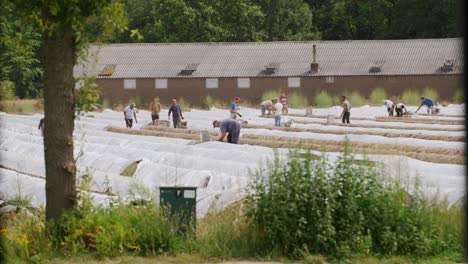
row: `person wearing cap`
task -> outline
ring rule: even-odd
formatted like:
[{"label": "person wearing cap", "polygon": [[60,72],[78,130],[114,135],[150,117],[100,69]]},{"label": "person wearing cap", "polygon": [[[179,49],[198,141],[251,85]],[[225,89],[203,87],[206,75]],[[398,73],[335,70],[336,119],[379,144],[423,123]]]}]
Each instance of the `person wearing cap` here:
[{"label": "person wearing cap", "polygon": [[131,103],[130,105],[125,108],[123,112],[125,120],[126,126],[128,128],[132,128],[133,122],[133,118],[135,119],[135,123],[137,123],[137,120],[136,113],[138,113],[138,109],[137,111],[136,106],[134,103]]},{"label": "person wearing cap", "polygon": [[273,109],[273,105],[272,100],[267,100],[263,102],[262,102],[260,106],[261,106],[261,116],[264,116],[265,115],[265,111],[268,110],[268,115],[270,115],[270,114]]},{"label": "person wearing cap", "polygon": [[387,113],[388,111],[389,116],[393,116],[394,114],[394,112],[395,106],[393,102],[387,99],[385,99],[384,101],[383,99],[383,103],[387,109]]},{"label": "person wearing cap", "polygon": [[233,102],[231,102],[230,107],[230,118],[233,119],[237,120],[239,115],[237,111],[239,108],[238,103],[239,105],[240,99],[240,97],[235,97]]},{"label": "person wearing cap", "polygon": [[171,105],[168,112],[168,120],[170,120],[170,116],[172,112],[173,118],[173,122],[174,128],[180,128],[181,124],[181,120],[185,119],[184,118],[182,114],[181,108],[179,104],[178,105],[176,99],[172,99],[171,101]]},{"label": "person wearing cap", "polygon": [[222,134],[218,140],[218,141],[223,142],[223,141],[227,134],[227,142],[230,143],[234,144],[238,144],[241,127],[240,123],[236,120],[232,119],[225,119],[220,121],[216,120],[213,121],[213,126],[214,128],[219,127]]},{"label": "person wearing cap", "polygon": [[159,102],[159,97],[155,97],[152,103],[151,102],[150,107],[152,121],[153,127],[155,124],[155,120],[158,127],[160,124],[159,118],[159,114],[161,109],[161,105]]},{"label": "person wearing cap", "polygon": [[418,108],[415,113],[417,113],[422,106],[426,106],[427,108],[427,113],[434,113],[434,109],[435,103],[432,98],[426,97],[421,97],[422,102]]}]

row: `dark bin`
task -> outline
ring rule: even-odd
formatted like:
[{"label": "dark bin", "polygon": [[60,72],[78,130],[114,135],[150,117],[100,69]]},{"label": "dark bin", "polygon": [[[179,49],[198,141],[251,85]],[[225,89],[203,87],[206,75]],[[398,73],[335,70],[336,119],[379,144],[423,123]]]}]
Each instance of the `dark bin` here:
[{"label": "dark bin", "polygon": [[178,231],[181,235],[191,234],[195,234],[196,222],[196,187],[160,187],[160,206],[164,215],[171,221],[171,223],[175,224]]}]

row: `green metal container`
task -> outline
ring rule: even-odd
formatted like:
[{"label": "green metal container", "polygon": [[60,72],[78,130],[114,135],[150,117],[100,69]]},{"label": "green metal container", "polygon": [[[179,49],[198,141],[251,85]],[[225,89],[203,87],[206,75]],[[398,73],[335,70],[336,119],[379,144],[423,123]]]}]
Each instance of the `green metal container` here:
[{"label": "green metal container", "polygon": [[164,214],[176,227],[180,235],[190,234],[194,234],[196,226],[196,187],[160,187],[160,206]]}]

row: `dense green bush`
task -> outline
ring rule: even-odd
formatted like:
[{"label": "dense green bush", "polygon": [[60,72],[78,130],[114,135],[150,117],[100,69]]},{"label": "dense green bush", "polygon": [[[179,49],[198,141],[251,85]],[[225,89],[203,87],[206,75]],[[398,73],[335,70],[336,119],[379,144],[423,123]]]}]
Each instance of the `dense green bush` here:
[{"label": "dense green bush", "polygon": [[376,87],[371,93],[369,97],[369,101],[373,104],[377,105],[381,105],[383,101],[383,100],[387,98],[387,95],[384,88],[382,87]]},{"label": "dense green bush", "polygon": [[406,90],[405,90],[401,96],[400,101],[406,105],[419,105],[421,102],[421,95],[418,91],[410,89]]},{"label": "dense green bush", "polygon": [[438,92],[434,89],[430,87],[426,87],[423,92],[422,95],[422,96],[431,98],[436,101],[438,101],[439,97],[439,96]]},{"label": "dense green bush", "polygon": [[[288,102],[291,108],[303,108],[309,106],[308,98],[299,92],[292,92],[288,94]],[[279,97],[278,98],[279,100]]]},{"label": "dense green bush", "polygon": [[221,102],[213,98],[212,96],[208,95],[203,99],[203,108],[209,109],[212,106],[219,108],[220,108],[224,105]]},{"label": "dense green bush", "polygon": [[268,90],[264,92],[261,97],[261,102],[259,102],[259,104],[264,101],[269,100],[275,99],[275,98],[279,99],[281,92],[277,90]]},{"label": "dense green bush", "polygon": [[332,96],[328,93],[325,91],[323,90],[315,97],[314,102],[317,107],[323,107],[321,108],[329,107],[333,106],[333,100]]},{"label": "dense green bush", "polygon": [[1,82],[0,83],[0,100],[11,100],[15,99],[15,85],[13,82],[6,80]]},{"label": "dense green bush", "polygon": [[455,91],[453,96],[452,99],[454,103],[463,103],[465,101],[464,94],[464,89],[462,88],[457,88]]},{"label": "dense green bush", "polygon": [[271,171],[259,171],[247,198],[248,207],[258,234],[265,247],[289,256],[301,256],[301,251],[330,255],[340,258],[346,257],[351,254],[404,255],[426,256],[439,254],[446,251],[462,252],[461,217],[461,207],[449,205],[436,199],[431,202],[426,200],[417,186],[411,195],[406,188],[398,184],[384,183],[372,163],[358,165],[351,154],[347,152],[331,164],[326,158],[314,161],[311,154],[303,155],[304,159],[292,158],[284,165],[277,159]]},{"label": "dense green bush", "polygon": [[352,92],[348,99],[352,107],[359,107],[364,105],[365,103],[366,102],[364,97],[362,96],[357,92]]}]

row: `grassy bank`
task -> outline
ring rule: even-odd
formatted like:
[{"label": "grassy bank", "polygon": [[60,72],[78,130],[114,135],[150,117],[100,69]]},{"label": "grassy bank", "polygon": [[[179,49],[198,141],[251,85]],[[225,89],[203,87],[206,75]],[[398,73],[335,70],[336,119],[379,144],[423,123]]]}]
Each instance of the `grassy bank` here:
[{"label": "grassy bank", "polygon": [[[116,259],[129,259],[128,263],[142,263],[157,259],[172,263],[216,261],[230,259],[296,261],[307,263],[383,263],[451,263],[462,261],[462,206],[450,205],[446,200],[436,198],[428,200],[419,186],[408,186],[382,176],[380,166],[370,162],[356,162],[348,150],[336,162],[331,162],[325,157],[318,158],[309,153],[291,156],[288,160],[274,160],[268,170],[259,169],[254,174],[245,199],[231,205],[223,211],[213,211],[198,221],[196,236],[179,236],[173,223],[165,219],[153,201],[125,202],[119,199],[113,200],[108,207],[92,207],[90,197],[80,192],[78,208],[69,211],[57,222],[46,224],[43,210],[32,212],[22,210],[7,217],[1,230],[1,255],[9,262],[73,262],[101,260],[109,263]],[[135,188],[129,200],[134,200],[147,190]]]},{"label": "grassy bank", "polygon": [[13,114],[28,114],[43,113],[43,100],[39,99],[25,99],[23,100],[4,100],[0,101],[0,111]]}]

